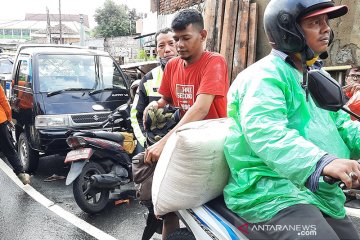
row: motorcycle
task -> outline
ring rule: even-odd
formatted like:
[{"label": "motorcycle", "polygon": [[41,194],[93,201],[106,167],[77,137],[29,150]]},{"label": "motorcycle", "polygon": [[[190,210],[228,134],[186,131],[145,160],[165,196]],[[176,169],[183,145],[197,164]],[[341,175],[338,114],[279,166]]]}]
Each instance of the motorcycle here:
[{"label": "motorcycle", "polygon": [[[226,207],[223,196],[220,196],[206,203],[199,207],[183,210],[179,210],[177,214],[186,227],[178,229],[169,235],[165,240],[193,240],[197,239],[206,240],[228,240],[249,239],[249,225],[248,223]],[[335,80],[318,70],[312,70],[308,72],[307,89],[318,107],[331,111],[343,110],[360,120],[360,116],[352,112],[344,106],[346,101],[341,88]],[[330,184],[337,184],[343,189],[344,193],[348,197],[352,197],[353,201],[358,201],[360,198],[360,190],[356,189],[347,189],[344,183],[339,180],[328,176],[324,176],[324,181]],[[348,207],[360,208],[359,202]]]},{"label": "motorcycle", "polygon": [[[124,104],[112,112],[105,121],[100,124],[98,128],[105,128],[111,125],[111,132],[103,131],[76,131],[70,130],[68,133],[67,144],[73,149],[66,154],[65,163],[71,163],[71,167],[66,179],[66,185],[73,184],[73,192],[75,200],[78,206],[85,212],[93,214],[102,211],[106,206],[108,202],[110,193],[118,194],[123,186],[131,182],[132,177],[131,164],[131,152],[125,150],[124,145],[125,137],[132,134],[130,121],[129,104]],[[131,146],[135,146],[135,141],[132,140]]]}]

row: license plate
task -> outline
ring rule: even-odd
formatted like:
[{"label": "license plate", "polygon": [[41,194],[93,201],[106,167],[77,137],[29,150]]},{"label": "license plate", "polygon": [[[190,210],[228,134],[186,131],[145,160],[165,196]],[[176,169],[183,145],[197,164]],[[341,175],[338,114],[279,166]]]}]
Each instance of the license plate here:
[{"label": "license plate", "polygon": [[79,149],[73,150],[67,153],[66,157],[64,162],[66,163],[81,160],[86,160],[90,158],[92,154],[92,148],[83,148]]}]

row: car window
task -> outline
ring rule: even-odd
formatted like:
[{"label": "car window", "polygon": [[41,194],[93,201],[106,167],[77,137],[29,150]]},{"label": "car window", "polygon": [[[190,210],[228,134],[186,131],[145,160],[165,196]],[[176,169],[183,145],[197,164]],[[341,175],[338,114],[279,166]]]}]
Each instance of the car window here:
[{"label": "car window", "polygon": [[12,71],[12,65],[13,65],[11,61],[7,59],[0,59],[0,74],[10,74]]},{"label": "car window", "polygon": [[18,84],[21,86],[30,87],[30,85],[32,82],[32,77],[30,59],[28,58],[24,58],[20,57],[19,60],[18,80]]},{"label": "car window", "polygon": [[68,88],[80,88],[93,89],[97,88],[98,84],[98,80],[96,77],[95,56],[81,55],[40,55],[38,58],[38,68],[39,92],[48,92],[55,91]]},{"label": "car window", "polygon": [[111,57],[107,57],[101,56],[100,59],[100,69],[102,69],[102,78],[104,83],[104,87],[107,88],[114,88],[127,89],[125,80]]}]

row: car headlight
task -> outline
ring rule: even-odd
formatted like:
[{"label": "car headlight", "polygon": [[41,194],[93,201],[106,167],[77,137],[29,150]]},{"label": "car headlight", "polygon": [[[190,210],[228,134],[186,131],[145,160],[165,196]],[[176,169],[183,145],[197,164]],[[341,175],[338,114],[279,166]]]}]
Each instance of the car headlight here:
[{"label": "car headlight", "polygon": [[69,125],[69,116],[67,115],[40,115],[35,117],[35,128],[39,129],[44,128],[61,128],[68,127]]}]

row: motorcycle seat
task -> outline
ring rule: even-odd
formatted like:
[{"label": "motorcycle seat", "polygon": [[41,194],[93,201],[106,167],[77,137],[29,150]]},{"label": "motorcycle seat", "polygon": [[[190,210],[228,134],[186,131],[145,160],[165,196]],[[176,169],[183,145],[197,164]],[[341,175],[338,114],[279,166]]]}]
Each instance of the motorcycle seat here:
[{"label": "motorcycle seat", "polygon": [[111,132],[101,131],[97,131],[99,132],[93,132],[94,136],[102,139],[113,141],[119,143],[123,142],[125,138],[121,133]]},{"label": "motorcycle seat", "polygon": [[220,196],[206,203],[205,206],[215,211],[224,218],[231,224],[236,227],[239,227],[247,223],[244,219],[241,218],[235,213],[229,209],[227,207],[224,201],[224,199],[223,195]]}]

